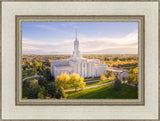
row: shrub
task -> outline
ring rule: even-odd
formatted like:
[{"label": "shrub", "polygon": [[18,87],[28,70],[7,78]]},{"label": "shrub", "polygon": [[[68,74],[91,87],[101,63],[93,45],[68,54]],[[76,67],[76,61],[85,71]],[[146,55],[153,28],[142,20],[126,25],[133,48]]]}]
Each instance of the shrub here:
[{"label": "shrub", "polygon": [[57,92],[56,94],[56,98],[59,99],[61,99],[66,97],[64,90],[62,87],[60,87]]}]

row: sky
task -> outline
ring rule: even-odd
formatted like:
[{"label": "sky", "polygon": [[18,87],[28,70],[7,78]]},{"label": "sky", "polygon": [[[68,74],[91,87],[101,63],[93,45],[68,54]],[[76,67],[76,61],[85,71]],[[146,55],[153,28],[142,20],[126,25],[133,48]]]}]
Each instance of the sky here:
[{"label": "sky", "polygon": [[25,54],[38,54],[43,55],[68,54],[72,54],[74,45],[75,35],[75,31],[77,28],[77,36],[79,43],[80,52],[83,54],[137,54],[138,52],[138,23],[136,22],[23,22],[22,25],[22,53]]}]

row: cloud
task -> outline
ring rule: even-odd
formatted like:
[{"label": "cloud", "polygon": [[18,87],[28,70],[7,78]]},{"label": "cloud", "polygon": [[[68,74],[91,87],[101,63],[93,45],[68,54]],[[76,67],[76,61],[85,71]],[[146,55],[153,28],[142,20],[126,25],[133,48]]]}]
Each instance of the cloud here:
[{"label": "cloud", "polygon": [[[79,43],[81,53],[90,53],[94,54],[98,53],[105,54],[124,54],[134,54],[138,53],[138,33],[139,32],[135,31],[123,37],[119,38],[112,38],[104,37],[96,38],[81,36],[80,35],[78,39],[80,44]],[[63,42],[54,42],[54,39],[53,42],[37,42],[34,40],[27,38],[23,38],[22,41],[22,50],[24,54],[32,53],[33,54],[72,54],[73,50],[74,42],[74,40],[67,39],[69,40],[63,40]],[[44,25],[43,27],[45,27]]]},{"label": "cloud", "polygon": [[40,25],[35,25],[35,27],[40,28],[47,30],[51,31],[49,30],[56,32],[65,33],[66,34],[70,34],[68,32],[61,30],[63,29],[58,29],[52,26],[47,25],[43,24],[38,24]]}]

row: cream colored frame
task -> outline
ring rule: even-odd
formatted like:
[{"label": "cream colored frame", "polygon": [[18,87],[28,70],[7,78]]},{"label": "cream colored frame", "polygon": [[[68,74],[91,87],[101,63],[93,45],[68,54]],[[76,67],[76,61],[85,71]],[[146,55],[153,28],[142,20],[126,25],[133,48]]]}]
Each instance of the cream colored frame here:
[{"label": "cream colored frame", "polygon": [[[16,70],[16,105],[122,105],[144,105],[144,67],[145,62],[144,49],[144,22],[144,16],[16,16],[16,43]],[[139,52],[138,50],[139,60],[139,65],[138,63],[139,70],[138,99],[89,99],[74,99],[68,100],[70,99],[64,100],[50,100],[42,99],[44,100],[36,99],[22,99],[22,88],[21,90],[22,84],[22,79],[21,74],[22,76],[21,67],[22,45],[22,22],[47,22],[45,21],[53,22],[79,22],[79,21],[84,22],[111,22],[137,22],[138,24],[138,46]]]},{"label": "cream colored frame", "polygon": [[[2,115],[1,119],[6,120],[13,120],[11,119],[19,120],[21,119],[32,120],[32,121],[37,119],[37,120],[41,119],[42,120],[59,120],[63,119],[67,120],[68,119],[73,120],[73,121],[77,119],[80,120],[92,120],[90,119],[99,120],[114,120],[118,118],[122,120],[127,120],[125,119],[132,120],[130,119],[136,120],[140,119],[139,120],[143,119],[145,120],[149,119],[150,120],[158,120],[159,118],[156,113],[158,111],[155,111],[156,109],[155,105],[153,104],[153,107],[150,105],[145,106],[148,102],[148,100],[145,96],[145,99],[147,99],[147,101],[144,106],[127,106],[111,106],[112,107],[111,113],[109,113],[108,117],[102,114],[102,112],[105,114],[107,110],[108,107],[110,110],[110,106],[69,106],[70,107],[68,110],[66,106],[38,106],[37,104],[37,108],[34,106],[30,106],[26,104],[26,106],[14,106],[11,108],[6,105],[5,100],[2,100],[2,101],[4,105],[1,105]],[[145,3],[143,4],[148,5],[148,11],[146,11],[145,15],[149,15],[154,14],[156,19],[156,11],[155,14],[152,11],[156,10],[158,1],[156,0],[146,0],[138,1],[140,0],[135,0],[137,3],[141,4],[140,2]],[[42,114],[46,114],[44,116],[40,115],[38,116],[41,118],[32,118],[33,116],[30,117],[34,110],[40,112],[37,114],[41,114],[42,111],[43,113],[43,110],[41,110],[41,107],[45,110],[51,111],[51,107],[53,107],[53,109],[57,111],[54,116],[48,115],[51,113],[47,112]],[[137,115],[132,117],[132,116],[125,113],[126,117],[124,116],[119,116],[117,112],[118,108],[122,109],[120,110],[123,111],[118,113],[123,114],[122,112],[127,110],[125,109],[127,108],[128,112],[132,112],[137,111]],[[28,118],[21,111],[21,107],[23,107],[24,111],[29,111],[30,107],[32,112],[27,112]],[[3,40],[2,41],[2,52],[1,56],[3,64],[4,64],[4,57],[2,58],[5,49],[3,47]],[[124,0],[122,2],[127,6],[126,1],[130,6],[130,1]],[[96,110],[99,115],[100,116],[95,116],[94,110]],[[22,0],[10,0],[12,1],[10,5],[11,5],[13,1],[17,2]],[[149,91],[153,92],[152,91],[152,90],[147,90],[148,94],[153,96],[153,94],[150,94]],[[114,113],[115,114],[117,118],[113,117],[113,112],[112,111],[116,111]],[[155,10],[154,8],[150,8],[154,3],[155,6]],[[60,114],[62,110],[63,114],[61,118],[60,119]],[[5,75],[4,76],[2,72],[1,78],[2,79],[3,79]],[[91,1],[97,1],[95,0],[86,0],[92,3]],[[2,67],[6,66],[6,63],[4,66],[0,65],[1,67],[1,71],[2,71]],[[148,73],[148,71],[157,70],[152,68],[151,70],[147,70]],[[1,84],[3,85],[1,88],[4,86],[6,87],[4,82]],[[153,99],[153,103],[156,103],[156,99]],[[70,110],[73,115],[72,116],[69,114]],[[4,32],[3,30],[2,33],[2,38],[3,38]],[[12,9],[12,6],[4,6],[9,8],[11,7]],[[153,50],[158,49],[155,45],[155,49],[150,49]],[[47,116],[49,117],[53,117],[51,118],[43,118]],[[113,0],[112,2],[117,2],[117,0]],[[1,99],[5,98],[3,94]],[[111,1],[108,0],[104,2],[111,2]],[[149,31],[150,30],[146,29],[148,34]],[[157,92],[157,88],[153,89]],[[157,93],[155,93],[155,97],[157,97]],[[12,13],[13,13],[17,12],[13,10]],[[9,88],[13,85],[8,85]],[[75,111],[79,114],[75,114],[74,112]],[[1,3],[7,1],[9,0],[5,0]],[[149,60],[144,61],[148,63]],[[130,108],[132,107],[132,111],[128,108]],[[66,1],[70,4],[69,0]],[[80,1],[80,2],[85,0],[77,0]],[[157,30],[156,26],[153,27]],[[152,54],[156,55],[153,51]],[[11,96],[7,95],[10,97],[14,97],[15,96]],[[46,0],[50,2],[52,1],[50,0]],[[101,3],[105,1],[101,0]],[[153,34],[157,36],[157,33]],[[147,49],[147,54],[148,52],[151,54]],[[157,60],[153,61],[157,63]],[[154,68],[158,68],[155,65]],[[144,111],[143,107],[146,107]],[[11,109],[8,112],[7,109]],[[79,115],[80,112],[83,115]],[[26,117],[27,118],[20,118],[22,117]],[[154,21],[158,24],[156,20]],[[13,117],[15,118],[10,118],[8,117]],[[69,112],[65,112],[64,111],[69,111]],[[149,47],[147,44],[147,48]],[[157,59],[156,57],[153,59]],[[157,77],[153,78],[156,79]],[[5,23],[4,20],[3,23]],[[142,110],[142,108],[143,109],[143,113]],[[85,113],[86,111],[87,115]],[[47,1],[42,1],[45,2]],[[136,5],[139,6],[138,4]],[[148,17],[147,20],[148,22]],[[4,26],[6,25],[1,25]],[[156,38],[155,36],[154,39]],[[155,41],[154,44],[156,43]],[[138,110],[135,109],[140,109]]]}]

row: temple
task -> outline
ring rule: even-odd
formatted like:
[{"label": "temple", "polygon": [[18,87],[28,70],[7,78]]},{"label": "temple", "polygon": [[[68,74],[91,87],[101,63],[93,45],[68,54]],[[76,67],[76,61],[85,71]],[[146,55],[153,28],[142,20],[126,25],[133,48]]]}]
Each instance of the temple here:
[{"label": "temple", "polygon": [[51,74],[54,78],[55,77],[59,75],[63,72],[64,73],[66,72],[68,74],[76,73],[85,78],[88,77],[98,77],[101,75],[99,74],[104,74],[106,73],[107,65],[105,64],[100,63],[100,60],[98,59],[89,59],[83,58],[79,50],[79,42],[77,38],[77,30],[76,32],[76,37],[74,43],[74,50],[72,56],[70,58],[62,60],[52,60],[51,63]]}]

